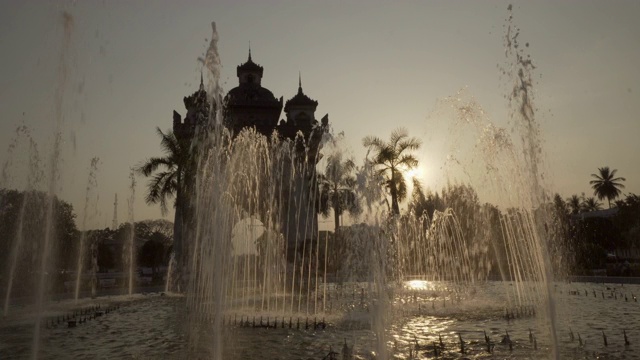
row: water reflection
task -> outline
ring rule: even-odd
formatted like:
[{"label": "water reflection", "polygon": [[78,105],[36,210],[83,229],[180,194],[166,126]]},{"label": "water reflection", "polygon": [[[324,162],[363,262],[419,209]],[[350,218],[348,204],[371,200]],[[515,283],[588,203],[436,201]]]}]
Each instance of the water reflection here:
[{"label": "water reflection", "polygon": [[[477,287],[477,292],[458,301],[428,300],[427,295],[436,293],[447,286],[437,283],[412,282],[416,289],[405,283],[405,293],[397,293],[387,333],[389,354],[392,359],[434,359],[434,344],[441,359],[482,359],[486,358],[545,359],[551,357],[550,342],[544,317],[534,316],[506,319],[504,315],[504,299],[510,285],[502,282],[489,282]],[[211,358],[212,323],[207,319],[186,320],[185,298],[155,295],[103,298],[83,302],[80,306],[122,304],[120,309],[71,328],[64,323],[44,328],[40,359],[83,358],[119,359],[123,358],[156,359]],[[640,337],[640,303],[635,301],[640,291],[639,285],[612,285],[575,283],[557,285],[559,336],[560,359],[627,359],[640,357],[634,346]],[[376,340],[366,308],[355,311],[327,315],[328,326],[324,329],[304,326],[304,317],[299,329],[289,327],[265,328],[228,324],[223,329],[224,359],[322,359],[331,350],[340,352],[345,342],[353,347],[355,359],[371,359]],[[0,358],[20,359],[29,357],[34,317],[28,315],[32,309],[25,307],[12,309],[13,314],[0,322]],[[72,301],[49,304],[45,319],[57,318],[77,307]],[[200,337],[199,346],[191,349],[186,337],[188,328]],[[485,336],[491,340],[493,355],[488,352]],[[624,344],[623,329],[631,343],[630,347]],[[603,343],[603,331],[608,339],[607,347]],[[414,298],[406,295],[421,294]],[[460,340],[464,343],[463,355]]]},{"label": "water reflection", "polygon": [[411,280],[405,282],[405,288],[409,289],[410,290],[426,290],[431,289],[432,291],[433,287],[432,285],[429,281],[423,280]]}]

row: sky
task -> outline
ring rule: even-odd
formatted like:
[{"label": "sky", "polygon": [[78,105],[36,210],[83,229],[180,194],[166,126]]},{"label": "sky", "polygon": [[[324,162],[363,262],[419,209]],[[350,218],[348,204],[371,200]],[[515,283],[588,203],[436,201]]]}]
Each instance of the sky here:
[{"label": "sky", "polygon": [[[50,159],[57,125],[61,129],[62,140],[56,193],[72,204],[82,219],[91,159],[98,156],[96,184],[91,191],[99,196],[89,227],[106,227],[112,225],[114,194],[118,195],[118,221],[126,221],[131,208],[136,220],[162,217],[158,206],[147,206],[143,200],[145,179],[137,177],[132,206],[127,205],[132,195],[129,169],[149,157],[161,155],[155,128],[171,129],[173,109],[184,115],[182,98],[198,89],[201,67],[198,58],[204,55],[211,38],[211,21],[216,21],[222,65],[221,83],[225,91],[237,86],[236,66],[246,61],[250,43],[253,60],[265,68],[262,85],[286,100],[296,95],[299,72],[305,94],[318,101],[317,119],[328,113],[333,133],[344,132],[344,148],[360,164],[366,153],[361,138],[371,135],[386,139],[395,128],[403,127],[424,142],[417,154],[421,163],[415,173],[426,187],[439,191],[451,177],[446,160],[462,141],[442,108],[442,100],[463,90],[480,104],[492,123],[509,129],[508,82],[499,71],[506,65],[504,35],[508,4],[513,3],[513,22],[520,30],[520,42],[529,44],[527,51],[535,62],[534,103],[543,141],[543,155],[549,190],[565,197],[575,194],[593,195],[588,182],[599,167],[610,166],[626,179],[624,193],[640,193],[640,87],[640,34],[638,1],[331,1],[115,1],[50,2],[6,0],[0,1],[0,163],[12,162],[4,186],[25,186],[26,146],[8,150],[20,124],[29,127],[42,159]],[[63,10],[74,19],[68,46],[63,50]],[[61,58],[67,65],[67,72],[61,77]],[[56,104],[60,105],[62,117],[56,117]],[[65,90],[57,98],[56,89]]]}]

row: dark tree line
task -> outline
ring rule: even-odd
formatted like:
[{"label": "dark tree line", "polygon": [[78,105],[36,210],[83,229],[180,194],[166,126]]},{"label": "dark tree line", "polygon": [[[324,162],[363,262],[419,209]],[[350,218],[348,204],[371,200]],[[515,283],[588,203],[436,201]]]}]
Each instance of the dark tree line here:
[{"label": "dark tree line", "polygon": [[[71,280],[71,274],[77,270],[81,234],[75,223],[76,215],[71,204],[56,197],[52,199],[44,192],[0,189],[0,289],[4,292],[7,288],[12,267],[14,276],[12,293],[18,296],[32,293],[41,270],[41,264],[47,227],[47,211],[49,202],[52,201],[52,224],[50,228],[50,267],[45,269],[52,291],[63,291],[65,281]],[[165,220],[147,220],[135,223],[135,238],[138,265],[151,268],[156,274],[160,267],[168,264],[173,238],[173,224]],[[132,225],[124,223],[117,229],[103,229],[86,231],[85,238],[83,273],[92,268],[92,259],[95,254],[99,271],[119,271],[123,266],[122,245],[127,241]]]},{"label": "dark tree line", "polygon": [[[147,220],[134,223],[134,242],[136,249],[136,262],[138,266],[151,268],[154,274],[159,276],[159,267],[168,265],[173,242],[173,223],[159,218],[158,220]],[[123,253],[123,245],[128,242],[131,232],[131,223],[123,223],[116,229],[88,230],[87,237],[89,243],[95,243],[97,247],[97,263],[99,272],[103,272],[124,269],[126,254]],[[89,267],[92,259],[88,258],[86,263]]]},{"label": "dark tree line", "polygon": [[[44,246],[46,237],[50,237],[50,267],[43,271],[54,280],[53,274],[59,273],[73,267],[74,261],[67,254],[77,252],[77,241],[79,234],[75,222],[75,214],[71,205],[64,201],[40,191],[23,191],[0,189],[0,263],[2,267],[0,271],[3,289],[7,285],[12,265],[14,274],[13,290],[17,295],[32,291],[41,272],[42,257],[45,251]],[[50,204],[52,210],[50,226],[47,230],[47,212]]]},{"label": "dark tree line", "polygon": [[[607,254],[633,249],[640,250],[640,196],[631,193],[623,199],[615,202],[616,211],[603,215],[593,212],[601,209],[588,206],[590,201],[575,195],[565,200],[557,193],[550,202],[543,204],[533,212],[536,223],[540,224],[539,233],[546,243],[551,265],[556,275],[591,274],[592,269],[607,269],[610,275],[634,275],[639,269],[632,268],[623,274],[621,269],[612,269],[607,262]],[[413,216],[420,219],[424,228],[428,229],[435,212],[451,208],[456,215],[468,249],[473,253],[484,256],[490,261],[488,273],[496,276],[508,266],[506,259],[507,250],[503,241],[503,232],[501,221],[505,216],[515,216],[517,209],[501,209],[489,203],[481,204],[474,189],[468,185],[455,185],[446,187],[440,192],[425,191],[417,182],[408,206],[407,216]]]}]

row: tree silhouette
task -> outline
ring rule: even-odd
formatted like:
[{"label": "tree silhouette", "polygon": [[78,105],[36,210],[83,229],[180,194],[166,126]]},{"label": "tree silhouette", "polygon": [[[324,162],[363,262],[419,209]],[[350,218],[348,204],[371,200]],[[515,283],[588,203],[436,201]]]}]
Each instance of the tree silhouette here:
[{"label": "tree silhouette", "polygon": [[582,209],[582,202],[581,198],[574,194],[566,200],[566,203],[569,209],[570,213],[575,215],[576,214],[580,213]]},{"label": "tree silhouette", "polygon": [[555,212],[559,214],[565,215],[569,213],[569,207],[568,205],[560,195],[560,194],[556,193],[554,196],[553,201]]},{"label": "tree silhouette", "polygon": [[603,167],[598,169],[599,173],[590,175],[596,179],[590,181],[595,194],[599,200],[606,198],[608,201],[609,208],[611,208],[611,200],[620,196],[621,191],[620,189],[625,187],[621,182],[627,180],[623,177],[615,177],[617,171],[616,169],[610,170],[609,167]]},{"label": "tree silhouette", "polygon": [[174,234],[174,248],[175,257],[180,264],[182,255],[182,227],[186,217],[188,202],[186,198],[188,196],[194,167],[193,157],[190,150],[190,141],[178,139],[171,130],[164,134],[160,128],[155,128],[161,139],[161,147],[166,156],[149,158],[142,164],[136,168],[137,172],[147,177],[151,177],[147,187],[147,192],[145,200],[148,204],[159,204],[163,215],[167,213],[167,202],[175,197]]},{"label": "tree silhouette", "polygon": [[318,181],[320,188],[320,211],[323,216],[328,216],[328,210],[333,208],[335,232],[337,234],[339,226],[339,221],[340,217],[345,210],[353,214],[359,212],[359,206],[357,196],[355,191],[356,179],[353,173],[355,169],[355,163],[350,159],[342,160],[342,154],[339,153],[328,156],[327,163],[324,173],[318,174]]},{"label": "tree silhouette", "polygon": [[184,144],[177,139],[173,132],[169,131],[165,134],[160,128],[156,128],[157,133],[161,138],[161,148],[166,155],[163,157],[152,157],[136,168],[137,172],[148,177],[154,174],[148,185],[145,201],[149,204],[159,204],[163,215],[167,213],[167,201],[176,198],[176,204],[179,203],[183,194],[183,188],[186,168],[189,161],[189,149],[187,144]]},{"label": "tree silhouette", "polygon": [[601,210],[602,208],[600,203],[593,197],[588,197],[583,201],[582,206],[583,210],[586,212]]},{"label": "tree silhouette", "polygon": [[386,142],[378,137],[368,136],[363,139],[363,145],[374,152],[373,162],[376,166],[379,174],[384,176],[386,185],[389,190],[392,201],[392,212],[396,215],[400,214],[399,203],[407,196],[406,183],[402,171],[415,168],[418,164],[418,160],[411,152],[419,149],[421,145],[421,141],[416,138],[410,138],[406,129],[399,128],[393,131],[388,142]]},{"label": "tree silhouette", "polygon": [[158,269],[163,263],[165,258],[165,252],[166,250],[163,244],[164,240],[160,233],[154,233],[154,238],[147,240],[144,244],[140,249],[138,255],[138,263],[143,266],[148,267],[152,269],[153,276],[155,280]]}]

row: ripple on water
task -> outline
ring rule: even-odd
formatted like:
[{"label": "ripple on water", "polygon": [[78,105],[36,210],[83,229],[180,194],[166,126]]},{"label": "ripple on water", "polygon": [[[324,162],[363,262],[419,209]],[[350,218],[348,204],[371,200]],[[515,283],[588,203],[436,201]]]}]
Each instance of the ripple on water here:
[{"label": "ripple on water", "polygon": [[[129,300],[118,310],[73,328],[67,328],[61,324],[42,333],[41,359],[84,358],[117,359],[154,359],[211,358],[212,328],[206,324],[185,324],[184,298],[156,296]],[[410,300],[396,301],[406,309],[397,312],[389,328],[388,344],[396,359],[408,359],[410,351],[414,354],[417,344],[422,359],[433,358],[433,352],[428,346],[442,341],[445,346],[445,358],[461,359],[459,337],[465,342],[465,357],[477,359],[492,358],[486,351],[484,331],[495,344],[495,358],[528,359],[543,359],[549,356],[547,325],[542,317],[506,321],[496,299],[500,299],[500,283],[488,283],[486,292],[488,299],[483,299],[481,294],[462,303],[433,308],[428,296],[424,297],[425,305],[418,308]],[[576,283],[572,284],[558,284],[556,297],[559,329],[560,354],[562,359],[639,359],[640,355],[635,348],[640,341],[640,303],[623,299],[632,299],[631,294],[640,294],[640,286],[613,287],[609,285]],[[358,358],[367,359],[376,342],[365,315],[352,312],[345,320],[334,317],[328,330],[225,328],[223,339],[225,347],[224,359],[321,359],[332,349],[339,352],[345,341],[354,347]],[[29,358],[32,341],[33,325],[25,318],[8,319],[0,324],[0,359]],[[190,332],[199,336],[195,349],[189,349],[188,342]],[[529,328],[536,339],[539,350],[534,350],[529,338]],[[631,347],[624,346],[623,329],[631,341]],[[603,330],[607,335],[608,347],[603,344]],[[507,331],[512,341],[511,348],[505,338]],[[582,347],[578,343],[578,333],[583,341]],[[617,292],[614,297],[605,296],[613,291]],[[570,332],[574,333],[575,339],[570,341]],[[598,296],[593,296],[594,289]]]}]

